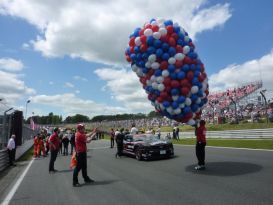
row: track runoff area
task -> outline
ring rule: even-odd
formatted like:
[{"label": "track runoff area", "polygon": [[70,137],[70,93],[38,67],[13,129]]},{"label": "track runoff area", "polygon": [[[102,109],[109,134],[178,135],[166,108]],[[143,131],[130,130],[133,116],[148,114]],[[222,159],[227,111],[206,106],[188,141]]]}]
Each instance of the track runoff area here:
[{"label": "track runoff area", "polygon": [[72,187],[72,178],[73,170],[69,169],[70,156],[65,156],[59,155],[54,166],[60,171],[54,174],[48,174],[49,157],[31,161],[13,181],[10,186],[5,195],[1,197],[1,204],[111,204],[121,205],[126,204],[213,204],[272,204],[273,198],[273,179],[272,175],[273,171],[273,152],[265,150],[241,149],[213,147],[206,147],[206,170],[196,171],[194,168],[196,164],[195,147],[193,146],[174,145],[175,152],[175,156],[170,159],[143,161],[138,161],[131,157],[127,157],[115,158],[116,149],[110,149],[110,141],[102,140],[90,142],[88,153],[88,175],[96,181],[91,184],[84,184],[80,174],[78,179],[82,185],[81,187]]}]

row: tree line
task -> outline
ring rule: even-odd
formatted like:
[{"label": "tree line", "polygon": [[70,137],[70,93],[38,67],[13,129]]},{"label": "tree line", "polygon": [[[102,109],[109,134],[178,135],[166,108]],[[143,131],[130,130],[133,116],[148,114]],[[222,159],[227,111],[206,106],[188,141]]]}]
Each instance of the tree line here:
[{"label": "tree line", "polygon": [[85,122],[85,123],[89,122],[93,122],[114,121],[127,120],[138,119],[151,118],[155,117],[159,117],[162,115],[154,111],[152,111],[148,114],[139,113],[135,114],[126,114],[106,115],[102,115],[94,116],[93,118],[89,118],[88,116],[77,114],[73,116],[68,116],[63,120],[62,116],[60,115],[55,115],[51,112],[46,116],[33,116],[28,118],[26,123],[30,125],[31,118],[37,124],[55,124],[68,123],[72,123]]}]

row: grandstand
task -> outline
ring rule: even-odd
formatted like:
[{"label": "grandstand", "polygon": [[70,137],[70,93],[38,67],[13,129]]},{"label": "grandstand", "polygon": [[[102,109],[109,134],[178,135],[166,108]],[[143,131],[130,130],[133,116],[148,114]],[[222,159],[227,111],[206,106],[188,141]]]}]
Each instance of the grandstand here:
[{"label": "grandstand", "polygon": [[[208,96],[208,102],[202,113],[202,117],[207,121],[211,123],[237,122],[237,120],[248,119],[253,121],[255,120],[255,116],[258,117],[266,114],[266,104],[271,102],[269,101],[273,99],[270,99],[265,103],[260,92],[265,93],[265,89],[262,82],[258,81],[259,82],[253,82],[239,86],[235,88],[231,88],[221,92],[217,92],[213,93]],[[271,108],[269,108],[268,112],[272,112]],[[273,96],[270,93],[269,96]]]}]

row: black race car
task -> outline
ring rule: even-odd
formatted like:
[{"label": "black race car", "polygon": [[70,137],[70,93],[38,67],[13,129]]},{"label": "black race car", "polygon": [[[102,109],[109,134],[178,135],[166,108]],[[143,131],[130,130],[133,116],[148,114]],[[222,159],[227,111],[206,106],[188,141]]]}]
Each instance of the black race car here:
[{"label": "black race car", "polygon": [[150,134],[148,134],[130,135],[130,134],[125,136],[124,140],[123,151],[124,154],[135,156],[136,159],[139,160],[145,159],[145,160],[153,158],[161,158],[172,157],[174,154],[174,150],[172,142],[164,140],[158,139],[158,136]]}]

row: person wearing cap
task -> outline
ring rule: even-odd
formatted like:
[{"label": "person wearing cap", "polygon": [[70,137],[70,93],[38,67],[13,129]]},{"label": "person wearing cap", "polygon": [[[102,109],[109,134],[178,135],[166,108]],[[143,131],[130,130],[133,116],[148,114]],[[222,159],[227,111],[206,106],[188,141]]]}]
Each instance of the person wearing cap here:
[{"label": "person wearing cap", "polygon": [[58,128],[54,128],[53,133],[50,137],[49,140],[49,146],[51,154],[49,166],[49,173],[53,173],[57,171],[54,167],[54,164],[56,160],[58,153],[60,145],[60,141],[58,136],[59,130]]},{"label": "person wearing cap", "polygon": [[87,147],[86,143],[90,143],[92,139],[96,136],[96,129],[95,129],[91,132],[87,134],[85,132],[85,126],[82,124],[78,124],[77,127],[77,131],[75,135],[76,156],[77,164],[74,170],[73,175],[73,186],[76,187],[80,186],[79,182],[78,181],[78,174],[82,169],[82,175],[84,179],[85,183],[89,183],[94,182],[87,174]]},{"label": "person wearing cap", "polygon": [[15,140],[15,134],[12,134],[8,142],[7,147],[9,159],[9,162],[10,166],[17,166],[14,164],[15,158],[16,147]]}]

